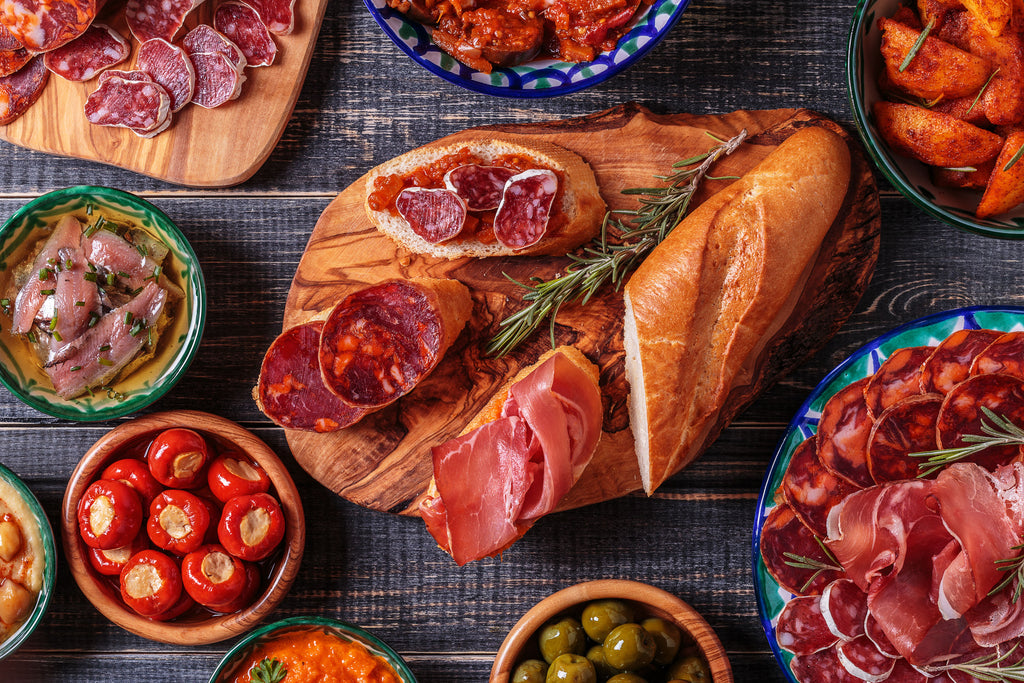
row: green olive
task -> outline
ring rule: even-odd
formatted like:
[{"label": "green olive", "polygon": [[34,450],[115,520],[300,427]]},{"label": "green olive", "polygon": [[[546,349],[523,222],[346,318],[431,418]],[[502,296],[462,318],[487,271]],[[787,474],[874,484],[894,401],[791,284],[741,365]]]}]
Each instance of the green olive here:
[{"label": "green olive", "polygon": [[587,651],[586,656],[594,666],[599,680],[604,680],[614,675],[619,672],[611,667],[606,661],[603,646],[599,645],[595,645]]},{"label": "green olive", "polygon": [[647,683],[647,680],[638,675],[633,673],[620,673],[608,679],[606,683]]},{"label": "green olive", "polygon": [[558,656],[551,663],[546,675],[545,683],[597,683],[597,676],[593,665],[587,658],[577,654],[566,653]]},{"label": "green olive", "polygon": [[612,667],[621,671],[635,670],[646,666],[652,662],[656,651],[655,639],[637,623],[627,623],[614,628],[608,635],[603,644],[606,660]]},{"label": "green olive", "polygon": [[585,651],[587,646],[585,634],[580,624],[576,619],[569,617],[565,617],[549,622],[540,631],[538,640],[541,654],[546,662],[551,663],[561,654],[573,654],[582,655]]},{"label": "green olive", "polygon": [[686,683],[709,683],[712,679],[708,666],[702,658],[690,655],[680,659],[673,663],[668,669],[668,675],[671,680],[676,680]]},{"label": "green olive", "polygon": [[633,610],[631,606],[620,600],[607,599],[592,602],[587,604],[582,613],[582,625],[588,636],[596,643],[602,643],[609,633],[617,626],[633,621]]},{"label": "green olive", "polygon": [[548,667],[546,663],[536,659],[531,659],[523,662],[517,666],[511,679],[511,683],[545,683],[545,678]]},{"label": "green olive", "polygon": [[664,666],[672,662],[678,653],[682,639],[682,632],[677,626],[660,618],[653,617],[642,620],[640,626],[653,636],[656,646],[656,652],[654,660],[657,664]]}]

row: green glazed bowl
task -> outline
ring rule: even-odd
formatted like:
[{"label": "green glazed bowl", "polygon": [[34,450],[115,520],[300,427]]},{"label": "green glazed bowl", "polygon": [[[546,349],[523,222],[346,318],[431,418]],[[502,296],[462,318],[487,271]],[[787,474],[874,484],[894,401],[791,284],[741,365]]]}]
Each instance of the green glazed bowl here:
[{"label": "green glazed bowl", "polygon": [[30,490],[11,470],[0,464],[0,480],[10,485],[20,496],[26,504],[40,533],[44,559],[43,579],[40,593],[37,597],[35,607],[29,616],[11,636],[0,642],[0,660],[13,653],[35,630],[41,622],[46,611],[55,586],[57,562],[57,554],[54,536],[48,520],[39,502]]},{"label": "green glazed bowl", "polygon": [[974,211],[983,194],[978,190],[959,190],[939,187],[932,182],[928,168],[920,162],[894,153],[878,133],[872,114],[873,105],[883,99],[876,83],[885,65],[880,53],[881,36],[877,20],[890,16],[904,3],[899,0],[859,0],[854,14],[847,45],[847,85],[850,104],[858,131],[875,164],[895,187],[912,202],[936,218],[963,230],[990,237],[1010,239],[1024,239],[1024,206],[1019,206],[1004,214],[988,219],[975,218]]},{"label": "green glazed bowl", "polygon": [[298,631],[321,632],[333,635],[350,642],[357,642],[365,646],[371,653],[380,657],[389,663],[403,683],[417,683],[417,679],[402,657],[381,640],[359,627],[341,621],[318,617],[292,617],[256,629],[237,643],[225,656],[210,678],[208,683],[225,683],[244,672],[237,670],[256,647],[286,634]]},{"label": "green glazed bowl", "polygon": [[178,305],[174,324],[163,332],[159,340],[156,356],[140,369],[115,383],[116,392],[95,392],[67,400],[58,396],[25,341],[10,334],[9,317],[4,317],[0,337],[0,382],[24,403],[46,414],[75,421],[100,421],[124,416],[146,407],[168,392],[187,370],[200,344],[206,316],[206,291],[199,262],[188,241],[174,223],[159,209],[140,197],[120,190],[95,186],[77,186],[44,194],[19,209],[0,229],[0,292],[7,292],[13,267],[27,257],[34,242],[33,233],[54,223],[60,216],[72,213],[85,222],[91,222],[90,211],[126,219],[164,242],[171,250],[164,271],[184,289],[185,297]]}]

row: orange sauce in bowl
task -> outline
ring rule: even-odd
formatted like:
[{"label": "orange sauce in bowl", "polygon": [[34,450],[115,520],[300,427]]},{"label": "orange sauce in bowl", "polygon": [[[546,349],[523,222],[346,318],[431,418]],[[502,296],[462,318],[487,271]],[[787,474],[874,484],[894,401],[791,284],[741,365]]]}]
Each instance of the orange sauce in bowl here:
[{"label": "orange sauce in bowl", "polygon": [[333,635],[318,631],[297,631],[274,639],[257,647],[240,668],[232,683],[252,683],[250,671],[266,658],[278,660],[288,672],[284,683],[403,683],[392,667],[380,657],[372,653],[360,643],[348,641]]}]

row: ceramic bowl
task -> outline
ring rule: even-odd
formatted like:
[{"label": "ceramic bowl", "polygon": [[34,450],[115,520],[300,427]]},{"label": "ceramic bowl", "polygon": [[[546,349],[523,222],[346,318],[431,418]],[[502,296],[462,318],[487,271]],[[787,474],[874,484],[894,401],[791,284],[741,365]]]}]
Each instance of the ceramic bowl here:
[{"label": "ceramic bowl", "polygon": [[186,238],[165,213],[145,200],[121,190],[91,186],[77,186],[44,194],[19,209],[0,227],[0,291],[7,292],[12,267],[30,254],[38,230],[53,224],[60,216],[70,213],[91,224],[94,215],[117,216],[144,229],[170,247],[171,266],[187,296],[177,304],[175,322],[161,337],[154,360],[115,384],[116,391],[97,391],[69,400],[58,396],[25,341],[10,334],[9,316],[4,316],[0,331],[0,382],[24,403],[46,414],[75,421],[107,420],[133,413],[152,403],[168,392],[185,373],[199,347],[206,315],[206,291],[198,260]]},{"label": "ceramic bowl", "polygon": [[[237,636],[252,628],[274,610],[287,593],[299,570],[305,542],[305,524],[301,500],[291,477],[276,454],[255,435],[233,422],[211,414],[194,411],[170,411],[140,417],[122,424],[105,435],[87,451],[73,472],[66,490],[62,507],[62,537],[65,554],[75,579],[83,593],[103,615],[124,629],[151,640],[182,645],[194,645],[216,642]],[[286,533],[280,547],[266,564],[261,590],[251,605],[233,614],[215,615],[197,608],[174,620],[162,622],[142,617],[124,604],[113,581],[95,571],[88,559],[88,549],[78,532],[77,505],[85,490],[108,464],[125,456],[125,452],[137,448],[144,453],[144,446],[161,432],[172,427],[188,427],[246,454],[266,471],[272,483],[271,493],[280,501],[286,523]]]},{"label": "ceramic bowl", "polygon": [[518,66],[494,68],[491,74],[485,74],[462,64],[436,46],[432,41],[427,27],[390,8],[385,0],[364,0],[366,7],[387,36],[412,60],[432,73],[463,88],[494,96],[532,99],[564,95],[598,84],[628,68],[644,56],[670,31],[689,4],[689,0],[655,0],[631,20],[630,29],[612,51],[600,54],[593,62],[571,63],[548,59],[538,59]]},{"label": "ceramic bowl", "polygon": [[210,678],[208,683],[225,683],[242,672],[237,670],[254,649],[283,635],[302,631],[326,633],[348,641],[361,643],[373,654],[388,662],[403,683],[416,683],[416,678],[403,658],[380,639],[359,627],[338,620],[316,617],[293,617],[267,625],[255,630],[237,643],[225,656]]},{"label": "ceramic bowl", "polygon": [[41,622],[46,611],[55,586],[57,561],[57,552],[52,529],[40,504],[28,487],[9,469],[0,464],[0,480],[13,488],[15,493],[23,500],[31,515],[31,521],[38,530],[43,552],[44,562],[41,590],[37,597],[34,608],[26,620],[8,637],[0,642],[0,661],[17,650],[21,645],[35,630]]},{"label": "ceramic bowl", "polygon": [[586,602],[604,599],[621,599],[633,604],[639,617],[659,617],[675,624],[696,642],[709,666],[714,683],[732,683],[733,678],[730,665],[724,649],[715,633],[700,614],[686,603],[670,593],[650,585],[629,580],[597,580],[573,585],[549,596],[532,607],[513,627],[500,646],[490,674],[489,683],[508,683],[517,665],[523,660],[538,656],[536,633],[547,622],[556,616],[565,613],[578,616]]},{"label": "ceramic bowl", "polygon": [[974,212],[983,192],[976,190],[959,190],[940,187],[932,182],[928,168],[920,162],[894,153],[878,133],[871,113],[874,104],[883,99],[879,91],[877,80],[885,65],[880,52],[881,33],[877,24],[880,18],[889,17],[904,3],[899,0],[858,0],[848,39],[847,52],[847,84],[850,103],[859,134],[877,166],[891,183],[912,202],[935,217],[958,228],[985,236],[1012,239],[1024,239],[1024,206],[1019,206],[1007,213],[988,219],[975,218]]}]

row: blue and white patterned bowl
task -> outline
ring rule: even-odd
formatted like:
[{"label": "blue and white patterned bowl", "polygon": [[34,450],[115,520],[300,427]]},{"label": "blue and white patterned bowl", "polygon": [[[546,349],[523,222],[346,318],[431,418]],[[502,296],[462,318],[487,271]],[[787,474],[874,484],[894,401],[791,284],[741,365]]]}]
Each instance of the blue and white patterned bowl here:
[{"label": "blue and white patterned bowl", "polygon": [[816,433],[822,409],[829,398],[853,382],[873,374],[890,354],[901,348],[920,346],[934,346],[959,329],[989,329],[1006,332],[1024,330],[1024,307],[983,307],[979,306],[952,310],[931,315],[905,324],[865,344],[829,373],[811,393],[790,423],[768,467],[759,496],[754,524],[752,556],[754,581],[760,619],[770,646],[788,681],[797,683],[789,668],[793,655],[780,649],[775,629],[778,617],[784,607],[794,596],[780,586],[766,570],[760,554],[761,531],[768,514],[775,504],[773,498],[794,452],[805,439]]},{"label": "blue and white patterned bowl", "polygon": [[1024,206],[1019,206],[1007,213],[988,219],[975,218],[974,212],[981,197],[981,191],[959,190],[939,187],[932,182],[926,164],[894,153],[878,133],[871,112],[874,104],[883,99],[879,92],[877,79],[885,65],[880,53],[881,37],[877,19],[891,16],[904,3],[900,0],[859,0],[852,23],[847,48],[847,84],[850,103],[859,134],[877,166],[891,183],[905,196],[918,206],[937,218],[958,228],[985,236],[1012,239],[1024,239]]},{"label": "blue and white patterned bowl", "polygon": [[523,98],[542,98],[568,94],[602,82],[631,66],[641,58],[665,36],[686,9],[690,0],[656,0],[631,21],[631,28],[620,40],[614,50],[601,54],[593,62],[571,63],[542,58],[515,67],[496,67],[491,74],[484,74],[459,62],[436,46],[432,41],[427,27],[390,8],[384,0],[363,0],[372,16],[394,43],[414,61],[441,78],[467,89],[500,97]]}]

